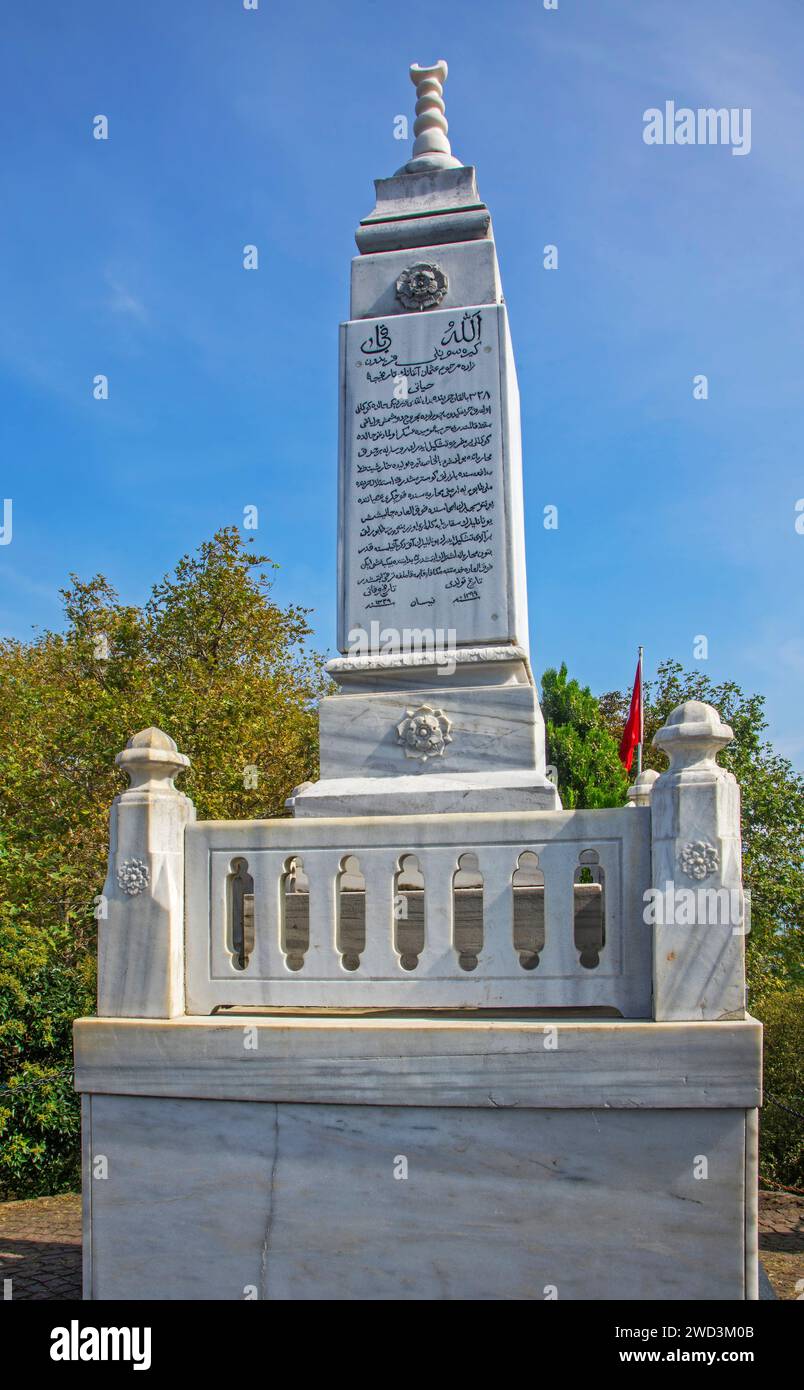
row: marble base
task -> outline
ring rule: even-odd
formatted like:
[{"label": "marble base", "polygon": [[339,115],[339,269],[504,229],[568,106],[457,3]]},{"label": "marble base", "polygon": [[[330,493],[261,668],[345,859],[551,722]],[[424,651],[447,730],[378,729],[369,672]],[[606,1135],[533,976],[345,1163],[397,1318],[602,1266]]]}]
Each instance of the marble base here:
[{"label": "marble base", "polygon": [[[411,777],[519,770],[544,776],[544,725],[535,689],[525,684],[496,687],[456,688],[447,686],[434,690],[327,696],[321,702],[319,716],[322,779],[352,777]],[[397,729],[421,705],[442,711],[449,722],[451,739],[440,755],[424,759],[407,756]]]},{"label": "marble base", "polygon": [[[99,1095],[87,1101],[85,1121],[86,1181],[91,1184],[88,1284],[84,1295],[91,1299],[405,1301],[591,1299],[715,1300],[746,1298],[745,1185],[745,1113],[738,1111],[564,1111],[401,1108],[164,1100]],[[108,1179],[88,1176],[92,1153],[107,1155]],[[709,1179],[694,1178],[694,1158],[709,1157]]]},{"label": "marble base", "polygon": [[[562,807],[556,788],[546,775],[543,719],[535,689],[530,683],[441,689],[370,691],[325,697],[320,706],[321,780],[297,791],[291,801],[295,816],[349,816],[558,810]],[[423,706],[442,711],[449,721],[451,739],[442,755],[423,759],[406,756],[397,728],[413,710]]]},{"label": "marble base", "polygon": [[[100,1300],[537,1300],[740,1300],[757,1298],[755,1189],[760,1027],[755,1023],[673,1025],[510,1018],[269,1017],[244,1013],[223,1018],[150,1021],[87,1019],[76,1024],[76,1083],[83,1092],[85,1298]],[[99,1155],[106,1156],[105,1177],[97,1177]]]},{"label": "marble base", "polygon": [[470,241],[491,236],[491,218],[488,208],[479,199],[474,166],[462,166],[458,168],[416,172],[400,172],[389,178],[375,180],[376,204],[370,215],[362,220],[356,234],[356,244],[362,254]]},{"label": "marble base", "polygon": [[297,792],[289,802],[296,817],[351,817],[412,814],[487,813],[514,811],[552,811],[562,809],[556,787],[544,776],[531,771],[514,771],[493,773],[418,773],[380,777],[349,777],[324,779]]},{"label": "marble base", "polygon": [[[393,691],[409,692],[419,690],[423,699],[425,692],[445,690],[445,667],[442,658],[441,665],[430,650],[417,652],[372,653],[339,656],[328,661],[325,670],[345,694],[385,693]],[[458,648],[449,653],[449,688],[487,686],[534,685],[528,653],[524,648],[508,644],[493,646]]]},{"label": "marble base", "polygon": [[215,1100],[397,1106],[625,1110],[690,1109],[754,1110],[761,1104],[761,1027],[754,1019],[724,1023],[668,1024],[614,1019],[568,1018],[568,1010],[467,1010],[441,1016],[386,1010],[333,1013],[276,1009],[228,1011],[212,1017],[187,1016],[178,1020],[82,1019],[74,1024],[76,1089],[86,1093]]}]

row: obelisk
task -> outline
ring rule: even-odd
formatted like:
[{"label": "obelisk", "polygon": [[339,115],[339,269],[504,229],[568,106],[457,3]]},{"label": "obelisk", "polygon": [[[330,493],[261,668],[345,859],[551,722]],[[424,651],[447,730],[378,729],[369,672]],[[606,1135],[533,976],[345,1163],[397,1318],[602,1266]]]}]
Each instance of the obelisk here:
[{"label": "obelisk", "polygon": [[394,176],[376,181],[376,206],[356,230],[359,254],[352,262],[350,319],[341,326],[338,590],[338,656],[326,666],[340,690],[323,700],[320,713],[321,781],[296,790],[292,802],[295,815],[426,814],[560,808],[557,791],[545,773],[544,726],[529,660],[519,399],[516,374],[489,211],[479,198],[474,167],[462,165],[451,152],[443,96],[448,64],[443,59],[431,67],[410,67],[417,98],[413,156]]}]

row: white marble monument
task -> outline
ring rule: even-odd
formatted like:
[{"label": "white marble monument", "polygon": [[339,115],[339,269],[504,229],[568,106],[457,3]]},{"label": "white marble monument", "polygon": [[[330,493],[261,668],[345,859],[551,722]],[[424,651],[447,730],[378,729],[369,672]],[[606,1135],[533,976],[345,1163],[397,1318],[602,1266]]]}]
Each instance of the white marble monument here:
[{"label": "white marble monument", "polygon": [[487,209],[447,142],[442,64],[411,70],[418,96],[413,157],[395,177],[377,182],[377,208],[359,227],[350,319],[341,335],[340,656],[329,665],[340,689],[322,703],[320,782],[295,790],[292,818],[203,823],[174,780],[190,762],[163,731],[144,729],[117,759],[132,781],[112,807],[106,916],[99,921],[99,1016],[75,1023],[75,1076],[83,1111],[85,1297],[97,1299],[314,1300],[740,1300],[757,1298],[757,1119],[761,1096],[761,1026],[745,1013],[739,787],[716,757],[733,736],[713,709],[693,700],[678,707],[655,739],[671,766],[638,776],[625,808],[563,811],[545,773],[543,727],[528,657],[517,386]]}]

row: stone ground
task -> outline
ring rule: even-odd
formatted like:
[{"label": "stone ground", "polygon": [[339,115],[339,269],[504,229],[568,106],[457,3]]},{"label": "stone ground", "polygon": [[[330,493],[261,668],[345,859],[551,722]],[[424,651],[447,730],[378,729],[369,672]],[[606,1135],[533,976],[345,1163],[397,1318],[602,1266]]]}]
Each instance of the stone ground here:
[{"label": "stone ground", "polygon": [[[804,1196],[785,1192],[761,1191],[759,1195],[759,1244],[761,1261],[778,1298],[786,1300],[804,1296]],[[797,1291],[797,1281],[801,1285]]]},{"label": "stone ground", "polygon": [[79,1194],[0,1203],[0,1286],[4,1297],[22,1300],[67,1300],[81,1298],[81,1198]]},{"label": "stone ground", "polygon": [[[68,1300],[81,1298],[81,1200],[79,1195],[68,1195],[0,1204],[0,1288],[5,1296],[21,1300]],[[797,1281],[804,1281],[804,1196],[783,1192],[761,1192],[759,1196],[760,1248],[762,1262],[779,1299],[795,1299],[804,1292],[804,1285],[796,1292]]]}]

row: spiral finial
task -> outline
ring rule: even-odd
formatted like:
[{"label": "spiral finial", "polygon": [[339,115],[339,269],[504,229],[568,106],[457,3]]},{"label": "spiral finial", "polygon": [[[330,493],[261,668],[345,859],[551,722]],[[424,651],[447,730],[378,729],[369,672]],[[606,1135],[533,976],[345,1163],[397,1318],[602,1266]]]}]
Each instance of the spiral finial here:
[{"label": "spiral finial", "polygon": [[410,77],[416,88],[417,95],[414,133],[416,137],[413,149],[413,158],[397,172],[406,172],[463,167],[458,159],[453,156],[448,138],[448,125],[445,115],[445,104],[443,98],[443,86],[448,76],[448,64],[443,58],[431,67],[422,67],[417,64],[410,65]]}]

